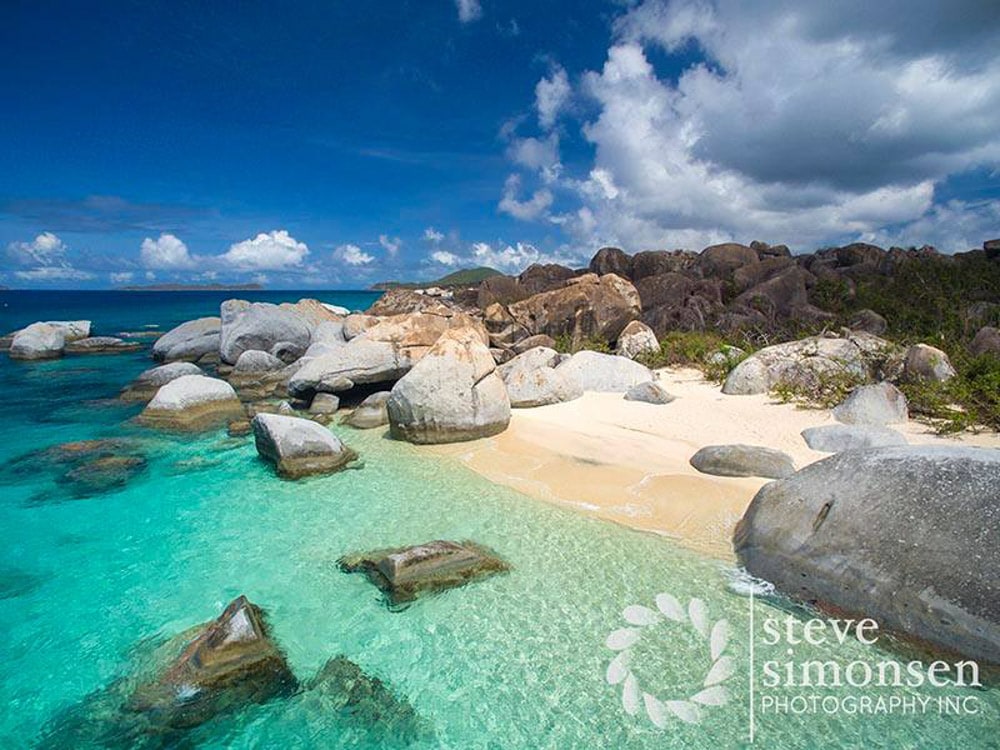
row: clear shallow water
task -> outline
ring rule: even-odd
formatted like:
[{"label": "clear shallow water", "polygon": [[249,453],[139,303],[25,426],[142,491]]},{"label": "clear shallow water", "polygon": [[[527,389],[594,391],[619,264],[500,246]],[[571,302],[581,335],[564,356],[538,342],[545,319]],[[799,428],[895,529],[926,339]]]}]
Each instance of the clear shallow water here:
[{"label": "clear shallow water", "polygon": [[[460,748],[640,748],[749,746],[749,600],[729,589],[730,571],[661,539],[570,513],[492,485],[457,464],[368,432],[333,428],[365,458],[365,468],[305,482],[282,482],[257,458],[251,442],[214,434],[180,441],[131,428],[125,421],[138,410],[108,400],[149,362],[142,353],[35,364],[0,363],[0,461],[67,440],[122,435],[142,437],[150,465],[121,492],[71,501],[43,471],[0,486],[0,706],[0,748],[29,747],[53,718],[126,672],[142,640],[169,636],[214,617],[241,592],[268,611],[273,633],[299,679],[308,679],[331,657],[342,653],[385,682],[419,714],[428,734],[417,746]],[[725,653],[734,660],[727,705],[705,708],[697,725],[670,719],[665,729],[656,728],[642,710],[632,717],[623,709],[620,686],[608,686],[604,673],[615,653],[604,645],[609,633],[626,625],[621,610],[636,603],[651,607],[660,592],[705,602],[709,624],[726,619],[732,632]],[[996,747],[998,691],[865,689],[790,691],[786,694],[974,696],[981,711],[976,716],[807,714],[756,715],[756,744],[765,747]],[[334,563],[345,552],[419,542],[435,538],[474,539],[498,550],[513,566],[513,572],[418,602],[402,612],[390,612],[364,578],[342,574]],[[219,718],[189,737],[198,747],[397,747],[394,739],[349,718],[325,713],[321,704],[300,696]],[[643,690],[663,698],[685,698],[698,690],[712,663],[707,642],[686,625],[661,623],[646,630],[633,648],[633,672]],[[795,647],[795,658],[878,661],[890,655],[851,641],[844,645]],[[761,659],[785,659],[784,648],[766,648],[757,637],[757,694]],[[756,600],[755,621],[786,614],[775,603]]]}]

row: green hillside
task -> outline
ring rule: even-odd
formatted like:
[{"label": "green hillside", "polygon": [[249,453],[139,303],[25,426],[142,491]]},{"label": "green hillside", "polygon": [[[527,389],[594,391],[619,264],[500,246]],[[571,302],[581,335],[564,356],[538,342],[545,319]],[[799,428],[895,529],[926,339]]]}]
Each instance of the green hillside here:
[{"label": "green hillside", "polygon": [[372,290],[386,290],[394,288],[423,288],[435,286],[442,287],[473,286],[492,276],[503,275],[500,271],[487,267],[478,267],[474,268],[458,270],[436,280],[418,283],[391,281],[381,282],[372,286]]}]

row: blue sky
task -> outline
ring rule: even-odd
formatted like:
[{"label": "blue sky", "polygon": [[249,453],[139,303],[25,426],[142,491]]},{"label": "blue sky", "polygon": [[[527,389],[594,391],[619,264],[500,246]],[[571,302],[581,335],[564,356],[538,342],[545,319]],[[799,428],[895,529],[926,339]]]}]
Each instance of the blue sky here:
[{"label": "blue sky", "polygon": [[603,243],[630,250],[702,246],[724,240],[785,242],[798,251],[855,239],[964,250],[1000,233],[1000,8],[985,0],[950,2],[829,3],[717,0],[622,2],[426,0],[394,3],[278,3],[108,2],[103,4],[7,2],[0,12],[0,95],[5,103],[3,164],[0,174],[0,245],[6,254],[0,282],[11,286],[98,287],[129,283],[262,281],[272,287],[362,287],[385,278],[433,278],[456,268],[487,264],[512,273],[535,261],[582,263]]}]

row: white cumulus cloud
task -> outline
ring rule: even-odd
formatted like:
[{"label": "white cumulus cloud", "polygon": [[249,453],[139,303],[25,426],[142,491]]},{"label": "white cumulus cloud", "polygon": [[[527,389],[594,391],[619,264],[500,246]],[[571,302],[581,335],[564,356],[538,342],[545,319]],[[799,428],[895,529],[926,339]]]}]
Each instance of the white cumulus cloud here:
[{"label": "white cumulus cloud", "polygon": [[143,264],[146,268],[157,269],[189,269],[195,266],[195,259],[191,256],[185,243],[173,234],[163,233],[155,240],[146,237],[141,244],[140,257]]},{"label": "white cumulus cloud", "polygon": [[351,244],[344,244],[337,247],[334,253],[334,257],[344,263],[351,266],[363,266],[371,263],[375,260],[374,256],[364,252],[357,245]]},{"label": "white cumulus cloud", "polygon": [[110,282],[113,284],[126,284],[131,282],[134,278],[134,272],[111,272],[109,275]]},{"label": "white cumulus cloud", "polygon": [[298,241],[285,230],[276,230],[268,233],[260,233],[256,237],[233,244],[226,253],[221,256],[222,260],[236,268],[248,270],[277,270],[300,266],[309,252],[307,245]]},{"label": "white cumulus cloud", "polygon": [[379,237],[379,243],[382,248],[385,249],[390,256],[395,257],[403,244],[402,240],[398,237],[391,237],[385,234],[381,234]]},{"label": "white cumulus cloud", "polygon": [[503,195],[498,207],[502,213],[506,213],[517,219],[527,221],[537,219],[545,214],[554,201],[553,194],[547,189],[543,188],[536,191],[526,200],[519,200],[518,195],[521,185],[521,181],[519,175],[510,175],[505,184]]},{"label": "white cumulus cloud", "polygon": [[479,0],[455,0],[456,5],[460,22],[465,23],[469,23],[477,20],[482,17],[482,8]]},{"label": "white cumulus cloud", "polygon": [[438,250],[431,253],[429,257],[432,261],[441,265],[452,267],[458,265],[461,259],[458,256],[451,252]]},{"label": "white cumulus cloud", "polygon": [[539,80],[535,89],[535,103],[539,124],[543,129],[548,130],[554,126],[558,117],[569,101],[572,94],[572,90],[566,70],[557,65],[550,75]]},{"label": "white cumulus cloud", "polygon": [[440,242],[444,239],[445,235],[437,230],[433,227],[427,227],[424,231],[423,236],[424,240],[435,244]]},{"label": "white cumulus cloud", "polygon": [[8,245],[8,253],[15,262],[26,265],[54,265],[65,258],[67,247],[58,236],[50,232],[43,232],[35,237],[31,242],[13,242]]}]

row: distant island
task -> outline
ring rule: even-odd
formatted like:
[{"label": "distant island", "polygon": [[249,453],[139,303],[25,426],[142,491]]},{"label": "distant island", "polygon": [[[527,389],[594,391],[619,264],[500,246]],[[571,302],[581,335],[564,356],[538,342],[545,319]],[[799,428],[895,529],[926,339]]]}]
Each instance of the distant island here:
[{"label": "distant island", "polygon": [[458,270],[436,280],[424,282],[410,282],[388,281],[380,282],[371,286],[370,290],[383,291],[399,288],[452,287],[461,286],[472,286],[478,284],[488,278],[495,276],[504,275],[499,271],[489,267],[478,267],[474,268]]},{"label": "distant island", "polygon": [[127,291],[260,291],[264,289],[262,285],[257,283],[235,284],[168,284],[137,285],[123,286],[118,290]]}]

